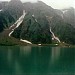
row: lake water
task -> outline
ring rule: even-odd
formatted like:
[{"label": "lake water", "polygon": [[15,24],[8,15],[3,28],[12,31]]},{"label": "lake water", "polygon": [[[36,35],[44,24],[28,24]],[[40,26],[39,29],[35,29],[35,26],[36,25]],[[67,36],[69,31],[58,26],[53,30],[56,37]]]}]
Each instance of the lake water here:
[{"label": "lake water", "polygon": [[0,46],[0,75],[75,75],[75,48],[62,48],[58,47],[42,46],[37,47],[27,46]]}]

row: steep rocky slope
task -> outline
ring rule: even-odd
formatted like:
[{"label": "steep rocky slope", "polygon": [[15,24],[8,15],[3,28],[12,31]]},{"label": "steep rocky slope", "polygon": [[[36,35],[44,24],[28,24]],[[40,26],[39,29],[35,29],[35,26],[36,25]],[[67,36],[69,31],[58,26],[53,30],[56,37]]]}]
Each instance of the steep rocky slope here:
[{"label": "steep rocky slope", "polygon": [[24,7],[27,13],[27,14],[22,24],[19,28],[17,28],[13,34],[13,36],[19,39],[26,39],[34,43],[46,43],[48,44],[53,42],[51,41],[56,41],[54,40],[56,39],[52,40],[52,36],[53,36],[50,31],[50,26],[51,28],[51,29],[55,35],[57,37],[62,41],[60,42],[65,42],[71,44],[75,44],[75,40],[74,42],[75,36],[75,30],[72,24],[71,23],[67,23],[67,21],[64,21],[66,20],[62,18],[62,16],[63,12],[60,10],[56,10],[49,6],[48,6],[44,3],[40,1],[36,3],[29,3],[31,2],[25,3],[24,2]]},{"label": "steep rocky slope", "polygon": [[0,10],[0,32],[1,32],[6,28],[7,28],[11,25],[22,15],[23,9],[23,3],[22,5],[21,1],[17,0],[11,0],[4,8],[3,7],[1,12]]}]

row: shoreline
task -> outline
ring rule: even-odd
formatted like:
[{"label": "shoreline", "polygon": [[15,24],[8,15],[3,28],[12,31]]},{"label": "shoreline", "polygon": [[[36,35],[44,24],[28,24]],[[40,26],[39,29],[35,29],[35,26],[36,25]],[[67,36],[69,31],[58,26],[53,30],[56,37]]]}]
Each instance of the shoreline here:
[{"label": "shoreline", "polygon": [[44,46],[57,47],[63,47],[63,48],[65,47],[68,48],[66,47],[71,48],[75,47],[75,45],[61,45],[57,44],[59,45],[55,44],[45,44],[37,45],[39,44],[34,44],[30,45],[32,44],[20,43],[22,44],[9,44],[11,45],[5,44],[0,44],[0,46],[35,46],[40,47]]}]

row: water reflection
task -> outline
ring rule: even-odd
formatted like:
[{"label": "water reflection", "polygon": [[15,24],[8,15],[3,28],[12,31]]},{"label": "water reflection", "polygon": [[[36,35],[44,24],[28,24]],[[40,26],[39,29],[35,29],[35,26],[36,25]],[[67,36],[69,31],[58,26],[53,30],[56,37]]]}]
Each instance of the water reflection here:
[{"label": "water reflection", "polygon": [[55,47],[43,46],[45,47],[41,46],[37,47],[25,46],[19,46],[21,47],[17,46],[13,47],[14,46],[10,47],[6,46],[8,47],[0,47],[0,74],[4,74],[2,75],[6,74],[9,75],[13,74],[11,75],[18,74],[25,74],[34,75],[34,74],[36,75],[40,73],[40,75],[46,74],[45,75],[52,73],[65,73],[63,74],[68,73],[75,73],[75,62],[74,64],[75,57],[74,59],[75,53],[75,48],[63,48]]},{"label": "water reflection", "polygon": [[20,52],[23,56],[23,54],[27,56],[31,53],[31,46],[21,46],[20,48]]},{"label": "water reflection", "polygon": [[52,48],[51,52],[52,50],[51,57],[51,62],[53,63],[57,61],[60,57],[60,51],[61,51],[60,47],[52,47]]},{"label": "water reflection", "polygon": [[22,69],[18,61],[15,61],[15,66],[14,64],[15,68],[14,66],[15,74],[17,75],[18,74],[22,74],[22,72],[23,74]]},{"label": "water reflection", "polygon": [[9,47],[8,49],[7,59],[10,64],[12,61],[12,51]]}]

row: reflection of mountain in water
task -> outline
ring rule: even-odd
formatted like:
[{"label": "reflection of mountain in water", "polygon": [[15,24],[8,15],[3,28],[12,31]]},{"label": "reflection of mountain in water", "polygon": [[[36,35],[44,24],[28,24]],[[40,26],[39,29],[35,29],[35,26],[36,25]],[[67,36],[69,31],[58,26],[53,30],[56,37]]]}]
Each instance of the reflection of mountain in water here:
[{"label": "reflection of mountain in water", "polygon": [[27,55],[31,54],[31,46],[23,46],[21,47],[20,48],[20,52],[22,56],[23,54],[27,56]]},{"label": "reflection of mountain in water", "polygon": [[41,46],[37,47],[25,46],[17,46],[13,47],[14,46],[10,47],[0,47],[0,74],[5,74],[3,73],[8,74],[32,74],[30,75],[40,73],[41,75],[46,74],[46,75],[52,73],[71,73],[71,74],[75,72],[74,69],[75,69],[74,58],[75,52],[74,48],[63,48],[53,47],[43,46],[45,47]]},{"label": "reflection of mountain in water", "polygon": [[61,50],[60,52],[60,47],[52,47],[51,60],[52,64],[53,63],[59,60],[60,54]]}]

